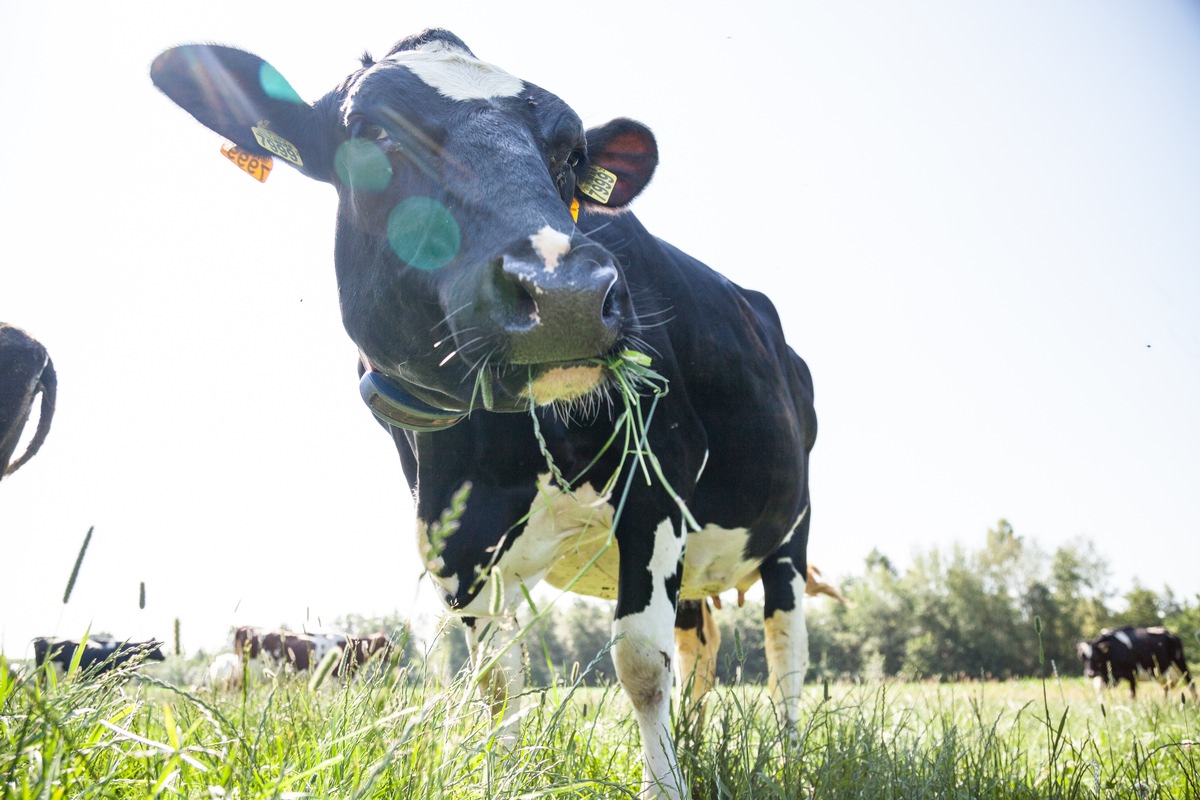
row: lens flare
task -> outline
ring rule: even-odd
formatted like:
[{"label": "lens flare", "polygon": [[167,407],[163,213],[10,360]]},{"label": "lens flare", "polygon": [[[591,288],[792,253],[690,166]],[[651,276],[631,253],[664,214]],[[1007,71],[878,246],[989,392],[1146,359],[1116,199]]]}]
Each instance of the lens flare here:
[{"label": "lens flare", "polygon": [[355,191],[376,192],[382,191],[389,186],[393,173],[392,167],[387,157],[379,147],[370,142],[358,139],[351,139],[339,146],[335,154],[334,165],[339,179]]},{"label": "lens flare", "polygon": [[461,236],[458,224],[448,209],[436,200],[425,197],[412,197],[403,201],[394,208],[388,218],[387,235],[394,252],[409,265],[424,270],[435,270],[444,266],[454,259],[461,245]]},{"label": "lens flare", "polygon": [[263,62],[259,69],[259,83],[264,93],[272,99],[297,103],[304,103],[298,94],[283,76],[270,64]]}]

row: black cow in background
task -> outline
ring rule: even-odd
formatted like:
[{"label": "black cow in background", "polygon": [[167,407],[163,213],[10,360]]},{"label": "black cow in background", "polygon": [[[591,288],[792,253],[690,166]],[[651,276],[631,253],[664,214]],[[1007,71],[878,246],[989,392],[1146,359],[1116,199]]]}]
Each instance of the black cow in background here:
[{"label": "black cow in background", "polygon": [[1103,686],[1114,686],[1124,679],[1129,682],[1131,698],[1136,698],[1136,685],[1139,678],[1160,680],[1167,695],[1181,677],[1196,700],[1197,692],[1184,656],[1181,638],[1162,627],[1127,627],[1119,629],[1103,629],[1094,640],[1077,643],[1077,651],[1083,662],[1086,677],[1093,680],[1098,694]]},{"label": "black cow in background", "polygon": [[[161,642],[152,641],[137,642],[90,638],[82,645],[83,649],[79,662],[79,674],[93,676],[128,667],[132,669],[147,661],[163,661],[165,657],[161,649]],[[64,670],[68,669],[82,643],[72,640],[56,640],[40,637],[33,640],[36,666],[40,667],[48,661],[59,666]]]},{"label": "black cow in background", "polygon": [[[41,447],[49,431],[55,407],[57,381],[55,369],[45,347],[20,328],[0,322],[0,479],[14,472],[30,459]],[[13,457],[38,393],[42,394],[38,426],[24,453],[13,462]]]}]

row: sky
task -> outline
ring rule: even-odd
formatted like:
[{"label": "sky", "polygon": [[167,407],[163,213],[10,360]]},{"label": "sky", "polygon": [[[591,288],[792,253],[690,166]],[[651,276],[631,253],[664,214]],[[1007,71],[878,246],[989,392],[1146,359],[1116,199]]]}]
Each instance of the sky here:
[{"label": "sky", "polygon": [[[1200,584],[1200,9],[1190,2],[785,2],[419,3],[291,4],[268,16],[231,2],[0,3],[0,154],[0,319],[24,328],[47,345],[59,375],[58,411],[42,453],[0,486],[0,649],[28,657],[30,638],[106,631],[119,637],[168,639],[178,617],[185,651],[220,648],[234,624],[326,626],[340,614],[426,613],[432,592],[420,585],[411,500],[393,445],[358,398],[354,348],[341,326],[332,263],[335,193],[280,164],[261,186],[220,157],[221,140],[152,88],[148,65],[163,48],[194,41],[237,45],[267,58],[306,100],[315,100],[356,67],[358,56],[431,26],[450,27],[482,58],[560,95],[592,126],[622,115],[648,123],[659,140],[661,167],[632,209],[651,231],[775,302],[791,344],[813,371],[820,430],[812,460],[810,561],[834,578],[858,573],[874,548],[902,566],[928,547],[979,547],[1000,518],[1045,551],[1086,538],[1110,561],[1115,593],[1140,583],[1194,599]],[[62,599],[79,547],[91,526],[95,532],[68,604]]]}]

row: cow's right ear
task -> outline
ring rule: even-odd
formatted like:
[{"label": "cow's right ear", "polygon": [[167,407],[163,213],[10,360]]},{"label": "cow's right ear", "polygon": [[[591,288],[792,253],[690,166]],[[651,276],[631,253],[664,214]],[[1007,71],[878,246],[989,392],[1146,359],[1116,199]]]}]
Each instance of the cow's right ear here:
[{"label": "cow's right ear", "polygon": [[212,45],[185,45],[162,52],[151,65],[151,80],[167,96],[207,127],[223,136],[251,155],[278,157],[307,175],[324,182],[331,179],[327,146],[320,137],[314,109],[303,101],[283,76],[271,65],[257,56],[235,48]]},{"label": "cow's right ear", "polygon": [[586,131],[587,154],[576,169],[576,195],[582,204],[598,209],[618,210],[632,201],[649,183],[658,164],[657,144],[651,131],[645,126],[633,120],[621,118]]}]

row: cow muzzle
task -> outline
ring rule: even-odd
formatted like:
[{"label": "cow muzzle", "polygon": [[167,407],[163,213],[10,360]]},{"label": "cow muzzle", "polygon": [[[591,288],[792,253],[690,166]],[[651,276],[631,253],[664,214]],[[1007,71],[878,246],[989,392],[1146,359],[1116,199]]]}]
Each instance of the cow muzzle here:
[{"label": "cow muzzle", "polygon": [[515,365],[550,365],[606,356],[622,336],[630,306],[628,290],[614,258],[606,250],[580,236],[575,239],[547,227],[492,260],[482,292],[489,324],[498,333],[504,362]]}]

